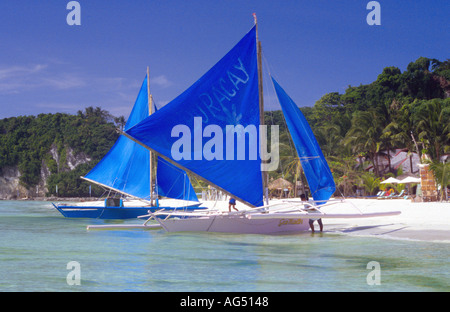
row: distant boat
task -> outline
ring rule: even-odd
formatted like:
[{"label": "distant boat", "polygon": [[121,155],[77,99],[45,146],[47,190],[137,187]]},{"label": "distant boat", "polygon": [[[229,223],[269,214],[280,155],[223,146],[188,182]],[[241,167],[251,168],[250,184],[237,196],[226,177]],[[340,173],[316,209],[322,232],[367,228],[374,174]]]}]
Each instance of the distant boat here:
[{"label": "distant boat", "polygon": [[[156,190],[153,190],[152,171],[152,153],[126,137],[121,135],[110,150],[104,157],[83,179],[96,184],[125,196],[130,199],[118,198],[107,198],[101,201],[71,205],[63,204],[52,204],[64,217],[71,218],[125,219],[135,218],[162,209],[166,211],[181,209],[185,210],[202,209],[188,176],[185,171],[158,157],[157,161]],[[139,93],[124,129],[127,130],[150,115],[153,108],[152,98],[149,91],[148,74],[143,82]],[[157,195],[166,197],[172,200],[157,200]]]},{"label": "distant boat", "polygon": [[[261,45],[258,39],[256,16],[255,26],[214,66],[203,76],[183,93],[154,114],[146,118],[134,126],[125,130],[124,135],[157,154],[168,162],[192,174],[251,208],[233,212],[215,211],[172,212],[168,214],[171,218],[165,218],[167,213],[152,213],[150,218],[138,228],[143,228],[153,219],[167,232],[200,231],[211,232],[266,234],[303,232],[309,229],[309,218],[359,218],[394,215],[400,212],[340,214],[326,214],[320,211],[320,207],[327,205],[336,188],[333,177],[323,154],[305,118],[297,106],[276,81],[272,79],[286,122],[307,179],[314,203],[294,202],[280,202],[269,205],[267,195],[267,174],[262,167],[262,156],[249,157],[251,153],[262,150],[261,139],[257,142],[251,140],[244,130],[258,127],[264,124],[261,62]],[[235,135],[250,143],[242,155],[234,143],[227,145],[220,155],[220,146],[216,146],[213,155],[211,142],[225,143],[227,139],[227,131],[234,128],[243,130]],[[173,155],[173,148],[178,139],[173,137],[174,128],[182,131],[186,136],[192,133],[194,137],[186,139],[182,157]],[[204,129],[209,131],[209,139],[215,132],[215,137],[202,146],[201,136]],[[96,226],[88,226],[91,230]]]}]

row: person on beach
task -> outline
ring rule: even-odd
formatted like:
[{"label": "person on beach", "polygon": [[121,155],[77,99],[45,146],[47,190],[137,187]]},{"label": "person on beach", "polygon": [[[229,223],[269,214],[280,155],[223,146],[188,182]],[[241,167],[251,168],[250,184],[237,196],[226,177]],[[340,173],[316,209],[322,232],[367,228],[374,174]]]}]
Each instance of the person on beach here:
[{"label": "person on beach", "polygon": [[235,209],[236,201],[234,198],[230,198],[229,203],[229,212],[231,212],[231,208],[232,208],[237,211],[239,210],[236,207]]},{"label": "person on beach", "polygon": [[[323,232],[323,224],[321,218],[316,219],[312,218],[310,218],[309,221],[309,225],[313,234],[315,232],[314,225],[314,221],[318,221],[316,222],[318,223],[320,228],[320,232]],[[304,204],[305,208],[310,211],[318,211],[317,209],[308,204]],[[300,196],[301,200],[302,201],[307,202],[305,194],[301,194]]]}]

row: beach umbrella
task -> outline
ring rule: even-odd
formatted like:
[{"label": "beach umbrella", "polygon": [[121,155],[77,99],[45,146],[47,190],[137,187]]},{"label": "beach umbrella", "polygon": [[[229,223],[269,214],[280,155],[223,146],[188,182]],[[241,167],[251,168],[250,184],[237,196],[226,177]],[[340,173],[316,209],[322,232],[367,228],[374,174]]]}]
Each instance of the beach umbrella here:
[{"label": "beach umbrella", "polygon": [[416,177],[406,177],[406,178],[400,181],[400,183],[406,184],[411,183],[420,183],[421,181],[421,179]]},{"label": "beach umbrella", "polygon": [[391,184],[398,183],[402,183],[401,181],[396,179],[392,177],[388,178],[388,179],[381,182],[379,183],[383,184],[387,184],[389,183]]}]

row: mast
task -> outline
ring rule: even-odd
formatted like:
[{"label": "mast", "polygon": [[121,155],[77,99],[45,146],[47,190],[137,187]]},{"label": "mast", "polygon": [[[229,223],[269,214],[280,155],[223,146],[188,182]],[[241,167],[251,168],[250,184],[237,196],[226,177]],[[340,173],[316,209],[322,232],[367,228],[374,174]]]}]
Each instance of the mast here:
[{"label": "mast", "polygon": [[[253,13],[254,21],[255,23],[257,51],[258,82],[259,98],[260,125],[265,125],[264,116],[264,107],[263,86],[262,63],[262,51],[261,42],[259,41],[258,30],[258,25],[257,20],[256,13]],[[267,171],[262,171],[261,174],[262,174],[263,196],[267,205],[269,204],[268,199],[268,176]],[[263,162],[265,159],[263,153],[265,153],[265,149],[263,147],[260,139],[260,154]],[[266,142],[267,144],[267,139]]]},{"label": "mast", "polygon": [[[152,96],[150,92],[150,84],[149,67],[147,67],[147,83],[148,99],[148,103],[149,117],[153,112],[153,101]],[[150,189],[150,201],[152,207],[153,205],[153,188],[152,169],[152,153],[149,149],[149,160],[150,164],[149,169]]]},{"label": "mast", "polygon": [[[207,171],[211,165],[205,162],[208,166],[202,167],[191,166],[192,162],[188,161],[184,165],[172,159],[165,149],[171,143],[164,140],[161,143],[156,136],[150,136],[142,127],[153,122],[160,127],[160,130],[155,129],[159,135],[165,136],[163,129],[170,127],[174,123],[170,120],[167,121],[167,126],[161,119],[155,120],[151,116],[147,120],[141,121],[140,126],[133,127],[122,133],[126,137],[146,148],[153,151],[153,155],[159,156],[176,167],[181,168],[189,174],[197,177],[227,194],[252,207],[264,205],[260,197],[264,191],[262,187],[263,177],[261,171],[261,160],[249,163],[249,166],[258,171],[253,171],[251,175],[244,177],[249,184],[245,185],[245,189],[249,191],[248,194],[240,191],[239,185],[234,184],[226,177],[222,177]],[[236,45],[231,52],[238,54],[246,52],[251,48],[253,55],[245,54],[245,61],[248,66],[252,66],[253,70],[255,65],[257,66],[256,51],[256,31],[255,26],[245,37],[240,40],[241,45],[245,45],[245,51],[239,50],[240,46]],[[225,173],[224,168],[231,170],[239,170],[239,173],[245,174],[246,169],[242,162],[237,164],[230,163],[226,163],[221,172]],[[170,105],[176,108],[186,105],[186,107],[196,109],[198,104],[194,100],[184,103],[177,98]],[[211,76],[212,69],[219,71],[224,70],[216,65],[202,77],[204,83],[207,78]],[[253,96],[248,100],[252,100],[252,108],[259,109],[259,98],[257,103],[253,101],[257,99]],[[169,109],[167,110],[161,110],[162,116],[170,118],[169,114],[174,113]],[[174,116],[174,119],[178,125],[186,119],[182,116]],[[256,81],[252,78],[252,92],[259,92],[255,90],[260,80]],[[257,183],[261,189],[253,190],[257,193],[252,193],[251,185]],[[191,94],[196,95],[199,90],[195,90],[188,89],[186,94]],[[229,51],[227,62],[231,67],[232,57]],[[243,99],[247,98],[250,94],[242,94]],[[220,120],[218,115],[215,120]],[[224,188],[218,186],[222,184]],[[190,115],[185,116],[190,118]]]}]

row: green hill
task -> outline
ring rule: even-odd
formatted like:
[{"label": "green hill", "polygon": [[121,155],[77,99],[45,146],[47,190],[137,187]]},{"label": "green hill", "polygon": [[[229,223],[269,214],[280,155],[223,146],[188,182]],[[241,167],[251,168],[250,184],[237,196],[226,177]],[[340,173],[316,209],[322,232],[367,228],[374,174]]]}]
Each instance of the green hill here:
[{"label": "green hill", "polygon": [[[20,173],[19,184],[12,195],[16,196],[18,191],[25,189],[29,192],[18,196],[22,197],[35,195],[34,188],[40,184],[50,192],[46,195],[54,194],[58,184],[58,195],[63,196],[88,196],[88,183],[80,181],[79,176],[87,173],[107,152],[112,146],[118,137],[115,130],[117,126],[114,122],[115,118],[102,109],[89,107],[84,112],[79,111],[77,115],[61,114],[41,114],[37,116],[26,116],[7,118],[0,121],[0,174],[5,175],[9,168],[18,168]],[[95,189],[95,194],[102,191]],[[47,178],[44,184],[42,178]]]}]

